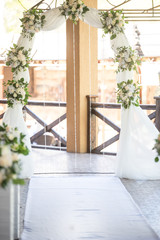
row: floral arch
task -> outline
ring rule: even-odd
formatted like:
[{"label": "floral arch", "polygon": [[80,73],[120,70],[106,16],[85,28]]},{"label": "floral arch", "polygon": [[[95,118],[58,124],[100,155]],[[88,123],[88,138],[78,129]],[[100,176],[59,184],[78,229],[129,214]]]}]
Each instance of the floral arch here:
[{"label": "floral arch", "polygon": [[[118,62],[117,79],[117,101],[122,104],[122,118],[120,140],[120,144],[118,154],[117,175],[120,177],[136,178],[145,179],[160,178],[159,172],[154,169],[155,173],[153,178],[146,169],[143,176],[137,169],[144,168],[144,159],[148,162],[155,157],[155,155],[152,150],[153,142],[157,136],[158,132],[154,125],[142,111],[139,105],[139,87],[133,81],[133,75],[136,70],[136,65],[141,63],[136,53],[131,47],[124,32],[124,26],[125,24],[124,17],[121,11],[110,11],[102,12],[96,9],[85,6],[82,0],[73,0],[71,4],[69,0],[66,0],[60,7],[45,11],[45,12],[37,8],[32,8],[24,13],[24,15],[21,21],[22,32],[18,42],[11,47],[7,54],[6,66],[11,66],[13,74],[13,79],[8,81],[7,85],[8,87],[5,92],[8,100],[8,109],[5,114],[3,121],[13,127],[18,127],[18,129],[26,135],[26,143],[30,149],[30,142],[25,123],[23,118],[22,109],[23,105],[27,103],[28,95],[27,86],[29,82],[29,71],[28,71],[30,56],[30,51],[33,45],[36,32],[41,31],[49,31],[55,29],[65,22],[68,18],[75,23],[80,19],[86,23],[96,28],[101,28],[104,30],[104,34],[110,34],[111,46],[115,54],[115,61]],[[23,177],[27,177],[31,175],[31,163],[31,157],[25,156],[23,164]],[[130,171],[132,168],[132,174]]]}]

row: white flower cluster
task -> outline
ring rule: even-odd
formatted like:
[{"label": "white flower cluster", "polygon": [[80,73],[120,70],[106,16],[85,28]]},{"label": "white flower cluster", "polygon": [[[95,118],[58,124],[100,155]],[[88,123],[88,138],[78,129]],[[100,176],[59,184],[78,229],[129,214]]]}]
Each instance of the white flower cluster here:
[{"label": "white flower cluster", "polygon": [[4,92],[7,98],[7,102],[9,107],[13,107],[13,105],[15,102],[19,102],[24,105],[26,105],[29,96],[28,89],[28,83],[25,82],[23,77],[19,80],[8,80],[7,84],[3,84],[6,86],[8,86],[6,90]]},{"label": "white flower cluster", "polygon": [[0,126],[0,186],[4,188],[5,188],[9,182],[10,181],[11,181],[15,184],[23,184],[24,180],[18,179],[18,176],[21,170],[20,161],[20,155],[18,154],[28,155],[29,151],[25,144],[24,143],[23,139],[26,136],[19,132],[17,128],[14,129],[7,125],[3,123],[4,124]]},{"label": "white flower cluster", "polygon": [[25,14],[24,15],[22,19],[19,20],[22,22],[21,28],[22,26],[22,35],[25,37],[29,38],[31,40],[35,33],[35,32],[39,32],[43,26],[45,22],[45,15],[41,14],[44,12],[42,10],[38,9],[31,9],[27,11],[23,13]]},{"label": "white flower cluster", "polygon": [[65,16],[66,17],[67,17],[75,23],[79,20],[79,16],[82,16],[83,17],[86,12],[90,10],[89,9],[87,6],[85,6],[82,0],[74,0],[71,2],[70,0],[66,0],[61,6],[59,9],[61,12],[61,14]]},{"label": "white flower cluster", "polygon": [[139,106],[139,93],[140,87],[138,86],[134,83],[133,84],[133,80],[128,80],[127,82],[123,81],[117,84],[118,86],[117,95],[117,99],[118,103],[122,103],[122,105],[125,109],[129,108],[131,104],[136,105],[134,106]]},{"label": "white flower cluster", "polygon": [[11,95],[12,93],[14,98],[15,98],[19,95],[18,94],[22,95],[22,99],[26,98],[25,97],[25,91],[22,87],[18,87],[19,84],[17,83],[16,82],[17,88],[14,88],[11,84],[8,88],[8,91]]},{"label": "white flower cluster", "polygon": [[6,63],[7,66],[11,66],[12,70],[12,71],[14,74],[18,74],[18,72],[23,70],[24,72],[28,66],[29,67],[28,61],[30,60],[29,56],[30,50],[24,50],[24,47],[18,47],[15,43],[12,48],[8,52],[7,56]]},{"label": "white flower cluster", "polygon": [[137,69],[137,65],[140,65],[141,62],[136,52],[137,51],[132,50],[132,48],[130,47],[124,47],[126,46],[118,48],[117,49],[117,53],[115,57],[115,62],[118,62],[119,66],[118,64],[118,72],[121,71],[130,70],[128,71],[135,70]]},{"label": "white flower cluster", "polygon": [[124,26],[125,22],[124,20],[124,16],[123,16],[121,11],[116,11],[110,10],[112,11],[108,11],[102,12],[100,13],[101,19],[101,21],[103,25],[103,30],[105,34],[110,33],[111,35],[110,39],[111,38],[112,39],[116,38],[117,34],[124,31]]},{"label": "white flower cluster", "polygon": [[1,151],[0,162],[0,166],[3,167],[11,167],[13,163],[13,162],[18,161],[19,161],[19,157],[17,153],[11,152],[10,149],[9,145],[3,145],[1,146],[0,144]]}]

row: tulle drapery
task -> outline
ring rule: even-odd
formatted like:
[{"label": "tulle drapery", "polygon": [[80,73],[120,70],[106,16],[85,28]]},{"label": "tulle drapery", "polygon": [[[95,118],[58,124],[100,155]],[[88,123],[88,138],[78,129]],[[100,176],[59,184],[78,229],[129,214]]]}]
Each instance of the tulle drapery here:
[{"label": "tulle drapery", "polygon": [[[154,140],[157,136],[158,132],[153,123],[149,120],[147,116],[140,107],[136,107],[132,105],[129,109],[122,109],[120,141],[118,153],[118,162],[116,172],[117,176],[130,178],[137,179],[160,179],[160,168],[154,161],[155,154],[152,150],[152,146],[154,145]],[[16,127],[26,135],[26,142],[28,147],[30,148],[30,144],[25,123],[23,119],[22,109],[22,105],[15,103],[13,109],[9,107],[5,115],[3,121],[11,126]],[[65,17],[61,13],[58,7],[47,11],[44,13],[46,21],[41,31],[49,31],[57,28],[66,21]],[[89,8],[89,11],[85,13],[85,17],[80,17],[81,20],[90,25],[97,28],[103,28],[100,18],[100,11],[93,8]],[[118,33],[115,39],[111,40],[111,47],[116,55],[118,47],[129,47],[129,43],[124,33]],[[117,82],[126,81],[129,79],[133,79],[133,71],[126,71],[117,73]],[[27,50],[32,48],[34,41],[34,37],[31,41],[27,38],[20,36],[18,42],[18,46],[23,46]],[[32,172],[31,161],[31,156],[30,159],[26,160],[23,159],[23,176],[31,176]],[[20,72],[16,78],[19,79],[24,76],[25,81],[29,83],[29,74],[28,70],[25,72]]]}]

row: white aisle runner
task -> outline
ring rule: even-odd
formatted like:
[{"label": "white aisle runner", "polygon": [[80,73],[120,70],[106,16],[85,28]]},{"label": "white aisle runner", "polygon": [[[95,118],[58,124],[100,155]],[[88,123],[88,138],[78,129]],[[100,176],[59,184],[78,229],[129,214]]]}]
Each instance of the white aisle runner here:
[{"label": "white aisle runner", "polygon": [[111,175],[92,175],[72,176],[33,177],[31,180],[29,190],[25,216],[24,229],[22,236],[22,240],[82,240],[86,239],[99,240],[154,240],[159,239],[146,222],[134,202],[118,178]]}]

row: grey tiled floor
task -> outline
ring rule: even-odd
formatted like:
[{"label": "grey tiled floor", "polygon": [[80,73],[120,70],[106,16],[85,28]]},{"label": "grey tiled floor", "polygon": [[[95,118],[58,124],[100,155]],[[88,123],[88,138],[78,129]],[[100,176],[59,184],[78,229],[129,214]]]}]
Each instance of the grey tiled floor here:
[{"label": "grey tiled floor", "polygon": [[[91,154],[78,154],[70,153],[48,150],[33,150],[34,166],[36,175],[43,174],[78,174],[103,174],[110,173],[114,174],[114,169],[116,161],[116,157],[110,156]],[[123,179],[122,178],[122,182],[143,214],[149,224],[160,237],[160,181],[139,181]],[[21,219],[23,219],[23,213],[24,211],[28,185],[24,186],[26,187],[21,187]]]}]

